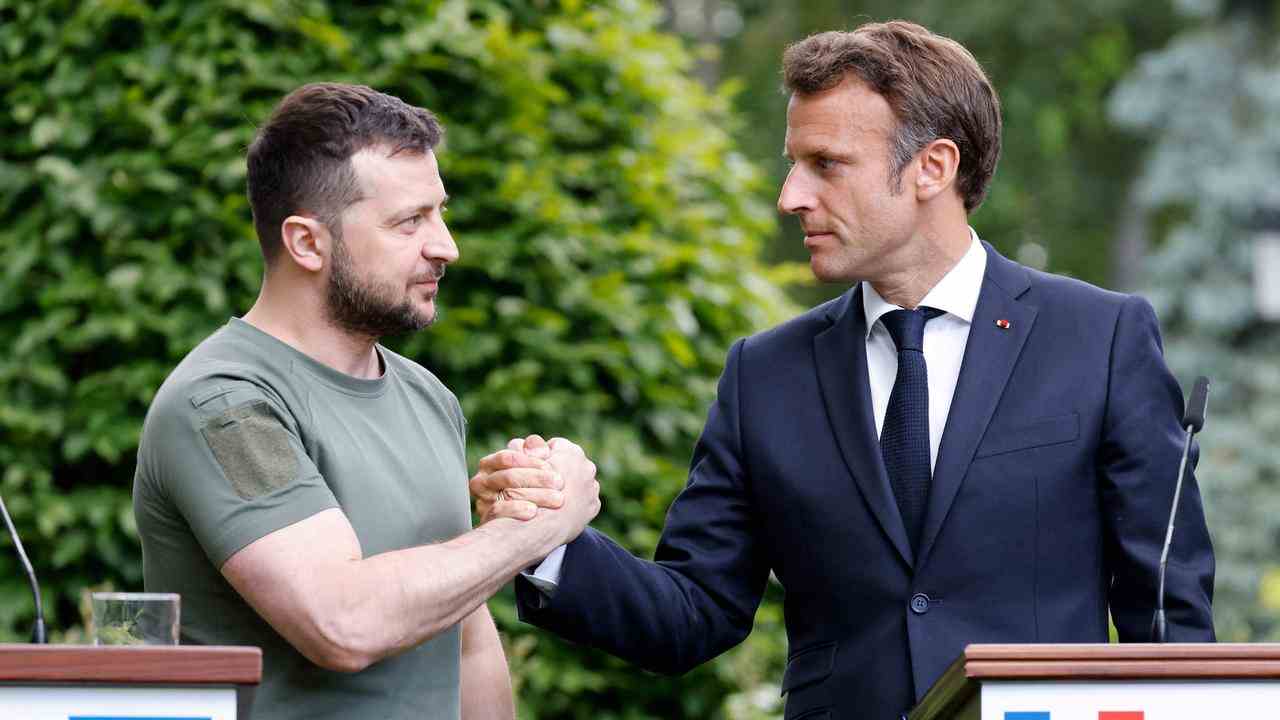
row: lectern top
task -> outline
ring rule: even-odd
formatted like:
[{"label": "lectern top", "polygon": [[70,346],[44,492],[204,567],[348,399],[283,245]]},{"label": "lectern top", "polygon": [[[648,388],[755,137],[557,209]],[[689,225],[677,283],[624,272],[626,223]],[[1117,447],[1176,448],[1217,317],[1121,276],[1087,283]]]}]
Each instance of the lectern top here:
[{"label": "lectern top", "polygon": [[1180,644],[1141,644],[969,645],[956,665],[962,667],[964,677],[976,679],[1107,679],[1280,678],[1280,644],[1202,643]]},{"label": "lectern top", "polygon": [[0,644],[0,682],[134,683],[147,684],[228,684],[255,685],[260,682],[262,667],[261,650],[255,647],[200,646],[99,646]]},{"label": "lectern top", "polygon": [[998,681],[1109,681],[1122,682],[1172,680],[1203,682],[1280,679],[1280,644],[1198,644],[1110,644],[1004,645],[998,644],[970,645],[936,682],[909,716],[913,720],[936,720],[960,716],[962,710],[968,712],[981,684]]}]

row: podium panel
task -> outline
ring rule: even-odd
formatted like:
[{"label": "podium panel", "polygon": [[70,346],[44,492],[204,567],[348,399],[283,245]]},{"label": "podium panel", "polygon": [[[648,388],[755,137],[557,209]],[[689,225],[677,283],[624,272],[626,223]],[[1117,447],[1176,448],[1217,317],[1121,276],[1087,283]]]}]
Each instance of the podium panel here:
[{"label": "podium panel", "polygon": [[27,720],[95,720],[135,718],[143,717],[149,720],[237,720],[237,697],[235,687],[132,687],[110,686],[87,687],[33,686],[0,686],[0,717]]},{"label": "podium panel", "polygon": [[141,718],[149,720],[248,720],[252,692],[261,679],[262,659],[260,649],[252,647],[174,646],[97,646],[0,644],[0,718],[28,720],[118,720]]},{"label": "podium panel", "polygon": [[1260,681],[1205,681],[1197,682],[1175,681],[1125,682],[1106,681],[1028,682],[993,681],[982,685],[978,720],[1204,720],[1208,718],[1250,718],[1273,717],[1280,713],[1280,682]]},{"label": "podium panel", "polygon": [[908,715],[909,720],[1203,720],[1207,718],[1280,718],[1280,644],[1079,644],[1075,645],[969,645]]}]

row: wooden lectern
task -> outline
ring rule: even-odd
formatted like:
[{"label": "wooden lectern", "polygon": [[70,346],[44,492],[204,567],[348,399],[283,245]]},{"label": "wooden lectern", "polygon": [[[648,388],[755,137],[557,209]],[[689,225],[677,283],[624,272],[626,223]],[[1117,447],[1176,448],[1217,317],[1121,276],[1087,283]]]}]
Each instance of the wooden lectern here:
[{"label": "wooden lectern", "polygon": [[252,692],[261,679],[262,661],[260,649],[252,647],[186,646],[97,646],[0,644],[0,718],[20,718],[24,720],[64,720],[139,717],[169,720],[247,720]]},{"label": "wooden lectern", "polygon": [[1280,644],[1080,644],[1072,645],[969,645],[908,716],[910,720],[1196,720],[1280,718]]}]

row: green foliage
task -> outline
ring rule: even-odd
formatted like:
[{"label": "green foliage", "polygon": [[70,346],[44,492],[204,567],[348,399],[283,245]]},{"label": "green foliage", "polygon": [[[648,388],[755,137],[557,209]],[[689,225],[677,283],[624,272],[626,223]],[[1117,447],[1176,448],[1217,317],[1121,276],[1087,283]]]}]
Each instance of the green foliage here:
[{"label": "green foliage", "polygon": [[[607,505],[596,525],[639,554],[651,554],[667,505],[684,483],[686,464],[730,341],[794,312],[756,261],[759,240],[774,229],[762,176],[734,147],[729,96],[705,92],[689,76],[691,60],[678,41],[655,30],[657,11],[645,0],[435,0],[370,6],[315,0],[0,2],[0,329],[9,351],[0,359],[0,485],[43,578],[52,627],[71,628],[82,589],[102,582],[136,590],[142,566],[128,498],[141,422],[154,390],[188,349],[254,300],[262,269],[244,193],[244,149],[274,102],[303,81],[336,80],[366,83],[438,112],[448,129],[440,163],[452,200],[449,219],[463,255],[442,285],[443,321],[395,344],[442,377],[458,394],[469,417],[471,461],[525,432],[565,435],[581,442],[599,465]],[[748,647],[680,679],[657,678],[517,625],[508,596],[492,604],[506,636],[524,717],[718,717],[732,692],[736,708],[760,705],[754,683],[776,683],[784,653],[778,605],[767,603]],[[0,552],[0,633],[11,639],[25,633],[32,616],[14,559]]]},{"label": "green foliage", "polygon": [[1205,24],[1181,35],[1162,50],[1146,55],[1112,98],[1111,114],[1119,121],[1156,139],[1137,187],[1144,207],[1157,223],[1160,243],[1147,268],[1147,291],[1163,321],[1170,364],[1184,382],[1201,373],[1213,378],[1209,419],[1200,440],[1204,451],[1197,471],[1218,559],[1214,619],[1221,639],[1235,641],[1280,639],[1280,571],[1276,550],[1280,539],[1280,505],[1276,502],[1280,471],[1273,440],[1280,431],[1280,334],[1274,321],[1261,317],[1253,300],[1253,241],[1261,212],[1280,219],[1280,196],[1275,193],[1276,164],[1280,148],[1275,119],[1280,116],[1280,53],[1274,41],[1280,17],[1280,3],[1269,0],[1255,3],[1186,2],[1188,9],[1209,17]]}]

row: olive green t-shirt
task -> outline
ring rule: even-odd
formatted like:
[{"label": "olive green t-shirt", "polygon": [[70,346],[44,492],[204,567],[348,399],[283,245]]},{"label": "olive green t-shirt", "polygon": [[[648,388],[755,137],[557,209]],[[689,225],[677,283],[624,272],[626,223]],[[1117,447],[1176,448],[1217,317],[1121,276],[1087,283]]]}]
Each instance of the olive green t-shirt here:
[{"label": "olive green t-shirt", "polygon": [[218,570],[230,556],[253,541],[329,508],[340,507],[352,524],[365,557],[454,538],[471,528],[462,414],[456,398],[434,375],[415,363],[379,346],[383,377],[363,380],[336,371],[247,323],[235,318],[195,348],[163,383],[148,412],[139,449],[132,502],[142,542],[146,590],[181,594],[181,642],[188,644],[248,645],[262,648],[264,669],[251,712],[255,720],[290,718],[459,718],[460,637],[456,627],[409,651],[350,674],[324,670],[307,660],[276,632],[229,585]]}]

